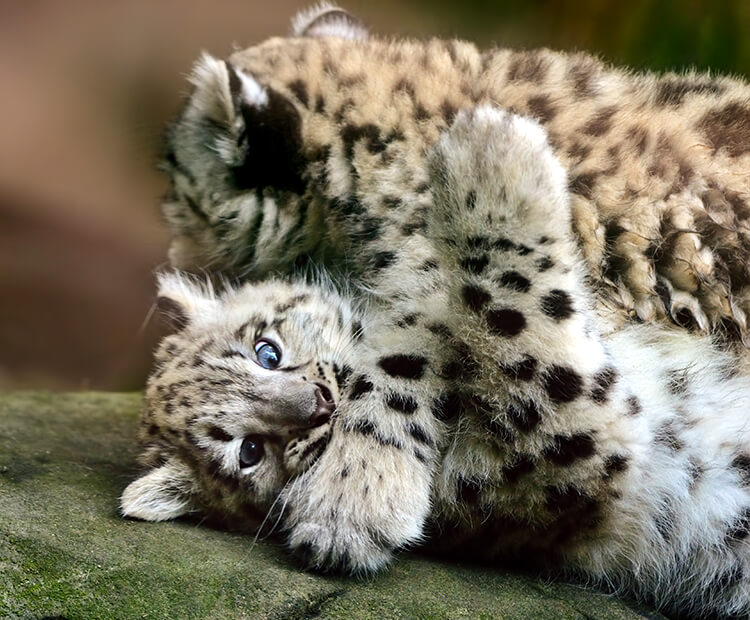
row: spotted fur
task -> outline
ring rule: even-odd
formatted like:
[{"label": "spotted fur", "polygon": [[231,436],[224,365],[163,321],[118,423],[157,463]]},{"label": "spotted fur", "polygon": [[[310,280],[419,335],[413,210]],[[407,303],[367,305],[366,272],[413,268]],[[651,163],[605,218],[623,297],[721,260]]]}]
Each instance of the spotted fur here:
[{"label": "spotted fur", "polygon": [[[148,390],[143,425],[150,472],[127,488],[122,500],[124,513],[151,519],[175,517],[193,504],[254,526],[262,514],[282,523],[289,548],[309,568],[365,573],[383,567],[396,549],[422,543],[451,554],[574,575],[647,600],[664,610],[697,617],[750,613],[749,537],[750,489],[750,381],[734,355],[716,348],[709,340],[677,329],[636,324],[610,334],[586,281],[587,268],[572,230],[571,201],[565,172],[539,124],[492,106],[459,113],[428,156],[428,183],[432,190],[432,207],[425,215],[425,238],[432,240],[429,254],[396,249],[418,277],[395,283],[388,307],[373,303],[357,313],[325,289],[280,284],[248,285],[221,298],[169,279],[166,308],[180,307],[182,331],[163,342]],[[281,436],[288,446],[291,426],[275,395],[270,430],[258,429],[253,395],[237,397],[239,388],[262,395],[275,370],[258,379],[252,361],[221,353],[246,350],[274,324],[293,359],[309,360],[336,389],[336,412],[329,424],[309,445],[316,456],[286,470],[278,459],[258,472],[238,470],[237,448],[244,434]],[[195,442],[184,435],[189,428],[205,429]],[[340,383],[335,367],[349,366]],[[182,298],[168,290],[188,286]],[[287,334],[289,322],[305,328]],[[228,359],[242,364],[225,368]]]}]

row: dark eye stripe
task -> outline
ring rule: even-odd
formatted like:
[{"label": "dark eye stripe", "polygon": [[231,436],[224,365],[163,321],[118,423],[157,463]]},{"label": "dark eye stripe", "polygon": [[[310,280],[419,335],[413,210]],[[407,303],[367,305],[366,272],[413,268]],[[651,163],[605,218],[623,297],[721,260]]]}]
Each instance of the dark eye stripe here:
[{"label": "dark eye stripe", "polygon": [[209,437],[218,441],[228,442],[233,440],[235,438],[229,434],[221,428],[212,424],[207,430]]}]

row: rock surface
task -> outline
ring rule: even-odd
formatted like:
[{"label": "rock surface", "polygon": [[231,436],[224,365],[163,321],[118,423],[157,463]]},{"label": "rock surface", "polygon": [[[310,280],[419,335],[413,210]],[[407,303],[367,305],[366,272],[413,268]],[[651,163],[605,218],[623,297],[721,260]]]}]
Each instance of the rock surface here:
[{"label": "rock surface", "polygon": [[368,581],[320,576],[301,572],[287,559],[279,544],[181,522],[155,524],[124,520],[118,516],[118,496],[126,484],[137,474],[135,434],[140,395],[88,393],[75,394],[9,393],[0,397],[0,617],[129,618],[391,618],[618,619],[661,618],[615,598],[574,586],[538,581],[496,570],[440,562],[405,553],[386,572]]}]

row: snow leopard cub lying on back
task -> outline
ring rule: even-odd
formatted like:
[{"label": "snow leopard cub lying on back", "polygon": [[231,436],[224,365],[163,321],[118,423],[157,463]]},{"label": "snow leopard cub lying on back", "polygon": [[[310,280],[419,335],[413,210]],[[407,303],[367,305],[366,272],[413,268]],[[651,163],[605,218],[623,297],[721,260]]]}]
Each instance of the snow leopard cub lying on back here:
[{"label": "snow leopard cub lying on back", "polygon": [[573,238],[565,174],[536,122],[489,107],[460,113],[429,156],[434,206],[427,226],[438,250],[415,275],[407,313],[384,313],[376,306],[359,310],[325,287],[271,282],[215,294],[175,275],[162,279],[160,297],[181,328],[162,342],[148,387],[142,429],[148,473],[124,490],[123,514],[150,520],[171,519],[192,510],[214,513],[255,528],[266,515],[282,523],[290,549],[309,567],[359,573],[380,569],[396,549],[418,543],[463,552],[473,558],[522,562],[594,579],[680,613],[750,613],[750,380],[739,373],[739,362],[701,338],[662,327],[634,326],[603,336]]}]

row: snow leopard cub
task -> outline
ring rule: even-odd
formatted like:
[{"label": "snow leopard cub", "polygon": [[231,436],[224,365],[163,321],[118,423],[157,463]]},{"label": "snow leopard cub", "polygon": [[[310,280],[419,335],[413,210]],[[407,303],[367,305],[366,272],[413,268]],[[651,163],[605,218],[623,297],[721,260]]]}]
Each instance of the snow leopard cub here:
[{"label": "snow leopard cub", "polygon": [[[123,513],[152,520],[174,518],[195,506],[255,525],[278,499],[271,517],[283,523],[288,546],[308,567],[359,573],[380,569],[397,549],[420,543],[485,560],[521,563],[581,576],[648,600],[662,609],[696,615],[750,613],[750,382],[734,358],[700,337],[653,326],[634,326],[603,335],[573,235],[565,174],[537,123],[489,106],[460,113],[429,156],[434,205],[427,224],[437,252],[413,260],[411,295],[394,299],[392,315],[376,305],[358,312],[327,291],[277,283],[250,285],[218,297],[169,278],[161,291],[186,331],[167,339],[159,351],[157,371],[149,382],[143,428],[150,471],[124,491]],[[275,382],[307,381],[306,405],[279,407],[281,396],[267,396]],[[271,354],[275,368],[266,368],[267,346],[286,341]],[[315,397],[310,382],[324,382],[329,391]],[[259,443],[269,458],[255,461]]]}]

